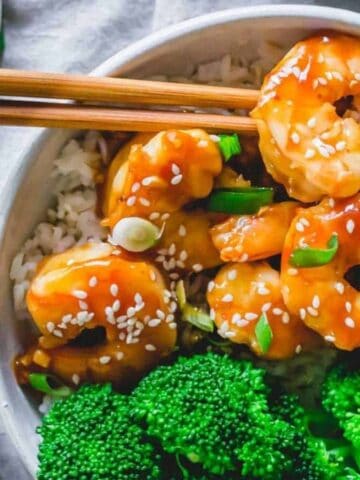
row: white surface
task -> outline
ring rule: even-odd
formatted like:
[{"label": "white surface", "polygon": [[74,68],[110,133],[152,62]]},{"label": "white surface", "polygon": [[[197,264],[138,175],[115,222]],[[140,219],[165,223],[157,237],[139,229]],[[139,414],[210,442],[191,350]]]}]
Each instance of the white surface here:
[{"label": "white surface", "polygon": [[[191,16],[209,12],[218,9],[243,5],[267,3],[263,1],[227,0],[135,0],[131,2],[123,0],[10,0],[4,4],[5,23],[7,46],[3,64],[7,67],[59,71],[86,72],[133,40],[139,39],[152,30]],[[1,127],[0,132],[0,190],[5,183],[22,151],[26,146],[34,133],[28,129],[15,129]],[[29,478],[12,455],[4,439],[0,435],[0,478],[24,480]],[[334,0],[321,2],[301,2],[322,4],[360,10],[359,0]],[[270,3],[285,3],[274,1]]]}]

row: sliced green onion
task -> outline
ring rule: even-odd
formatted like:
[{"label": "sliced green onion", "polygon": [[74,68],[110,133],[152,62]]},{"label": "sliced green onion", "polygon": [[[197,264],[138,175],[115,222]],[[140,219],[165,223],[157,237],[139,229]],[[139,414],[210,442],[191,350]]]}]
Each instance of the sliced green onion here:
[{"label": "sliced green onion", "polygon": [[109,240],[114,245],[120,246],[126,250],[132,252],[141,252],[149,249],[156,245],[160,238],[163,232],[163,229],[160,230],[156,225],[145,219],[138,217],[126,217],[117,222],[113,229],[112,234]]},{"label": "sliced green onion", "polygon": [[290,258],[290,262],[293,266],[297,267],[301,267],[305,268],[325,265],[331,262],[335,256],[337,252],[339,246],[338,235],[334,233],[330,238],[327,244],[327,248],[323,249],[314,248],[308,247],[302,247],[294,250]]},{"label": "sliced green onion", "polygon": [[260,208],[273,202],[274,191],[272,188],[260,187],[241,187],[237,188],[225,188],[214,190],[209,196],[207,208],[211,211],[235,214],[250,214],[257,213]]},{"label": "sliced green onion", "polygon": [[29,383],[34,389],[46,394],[54,398],[63,398],[67,397],[73,393],[73,390],[69,387],[65,385],[62,385],[56,388],[51,387],[49,381],[54,379],[47,374],[41,373],[30,373],[29,376]]},{"label": "sliced green onion", "polygon": [[262,313],[255,327],[255,335],[259,345],[261,352],[265,354],[267,353],[271,345],[273,337],[273,333],[269,324],[266,313]]},{"label": "sliced green onion", "polygon": [[204,312],[200,309],[189,304],[186,304],[182,310],[182,318],[189,323],[206,332],[210,332],[210,333],[214,331],[214,323],[210,316]]},{"label": "sliced green onion", "polygon": [[193,306],[187,302],[184,284],[182,280],[177,283],[176,289],[176,293],[179,305],[180,310],[182,315],[182,320],[187,322],[195,326],[201,330],[207,332],[214,332],[214,323],[210,316],[199,308]]},{"label": "sliced green onion", "polygon": [[219,147],[222,154],[226,163],[228,161],[235,155],[240,154],[242,150],[238,135],[234,133],[234,134],[230,135],[222,134],[218,135],[219,137]]}]

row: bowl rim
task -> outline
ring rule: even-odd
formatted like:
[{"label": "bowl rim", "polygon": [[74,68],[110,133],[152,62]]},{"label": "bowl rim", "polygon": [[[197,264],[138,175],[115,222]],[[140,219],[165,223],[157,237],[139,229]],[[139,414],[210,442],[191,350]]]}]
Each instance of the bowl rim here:
[{"label": "bowl rim", "polygon": [[[360,28],[360,13],[345,9],[323,6],[306,5],[305,10],[303,4],[280,4],[278,5],[261,5],[246,7],[240,7],[217,11],[179,22],[152,33],[122,49],[103,62],[88,74],[92,76],[112,75],[121,68],[131,68],[131,63],[136,64],[137,59],[141,65],[143,55],[150,52],[160,46],[189,34],[202,31],[214,26],[225,25],[243,20],[278,18],[298,18],[299,22],[309,20],[328,20],[353,29]],[[3,242],[7,221],[10,215],[13,203],[27,173],[44,144],[55,134],[57,130],[45,128],[33,135],[19,153],[19,162],[8,177],[0,195],[0,249]],[[12,416],[7,408],[2,408],[12,400],[7,397],[6,387],[0,371],[0,418],[3,422],[6,432],[10,438],[17,452],[19,458],[29,474],[35,477],[33,461],[21,451],[24,440],[13,422]]]}]

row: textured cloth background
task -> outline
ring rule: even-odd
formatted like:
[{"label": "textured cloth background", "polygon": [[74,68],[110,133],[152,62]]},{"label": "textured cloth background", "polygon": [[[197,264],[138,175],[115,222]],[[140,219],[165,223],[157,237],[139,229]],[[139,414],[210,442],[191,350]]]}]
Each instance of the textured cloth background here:
[{"label": "textured cloth background", "polygon": [[[6,48],[3,60],[4,67],[50,71],[87,72],[126,45],[145,36],[152,31],[187,18],[222,9],[262,4],[297,3],[324,5],[360,11],[360,0],[299,0],[287,1],[234,0],[7,0],[3,0],[6,41]],[[36,129],[0,127],[0,189],[7,180],[26,146],[36,132]],[[5,480],[30,480],[16,456],[0,424],[0,479]]]}]

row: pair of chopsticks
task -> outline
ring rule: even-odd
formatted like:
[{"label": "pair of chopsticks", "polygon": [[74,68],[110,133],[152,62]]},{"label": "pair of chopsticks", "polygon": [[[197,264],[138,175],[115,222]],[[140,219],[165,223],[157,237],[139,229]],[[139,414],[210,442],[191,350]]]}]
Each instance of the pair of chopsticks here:
[{"label": "pair of chopsticks", "polygon": [[[210,132],[235,132],[247,135],[254,135],[257,131],[255,122],[250,117],[207,113],[192,113],[180,111],[171,111],[139,109],[138,105],[154,106],[211,107],[227,109],[241,108],[250,109],[255,106],[259,92],[255,90],[242,89],[225,87],[104,77],[92,77],[80,75],[58,74],[0,69],[0,96],[23,97],[20,99],[0,100],[0,125],[9,125],[63,128],[150,132],[173,128],[202,128]],[[41,101],[30,101],[34,98],[65,100],[74,100],[83,103],[72,103]],[[119,106],[91,105],[88,103],[119,104]],[[136,108],[124,109],[123,104],[135,105]]]}]

